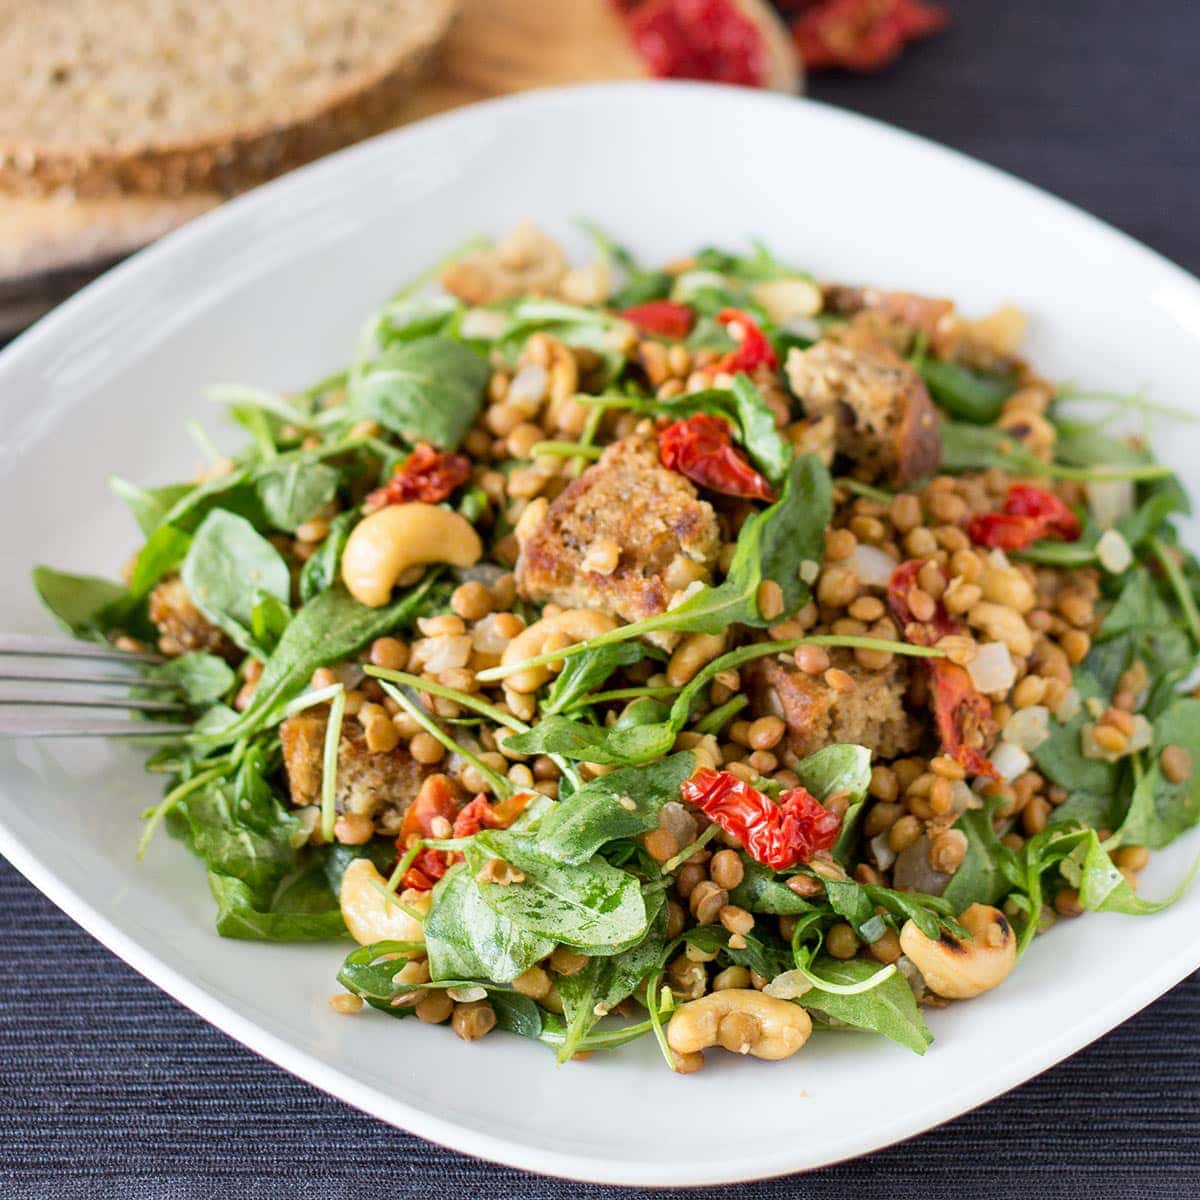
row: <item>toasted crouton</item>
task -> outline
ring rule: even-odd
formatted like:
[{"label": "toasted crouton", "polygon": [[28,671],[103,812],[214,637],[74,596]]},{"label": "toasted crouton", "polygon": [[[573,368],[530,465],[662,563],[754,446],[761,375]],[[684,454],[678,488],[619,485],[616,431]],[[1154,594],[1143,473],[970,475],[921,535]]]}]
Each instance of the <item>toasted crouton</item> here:
[{"label": "toasted crouton", "polygon": [[[600,460],[560,493],[534,528],[523,531],[516,574],[519,590],[527,599],[600,610],[634,622],[666,610],[674,591],[663,576],[672,562],[679,557],[699,565],[707,576],[720,548],[715,510],[699,498],[691,481],[661,465],[654,436],[636,433],[607,447]],[[589,549],[598,544],[619,549],[616,565],[602,571],[585,569]]]},{"label": "toasted crouton", "polygon": [[158,648],[162,654],[172,657],[195,651],[207,651],[227,658],[236,652],[233,644],[220,629],[206,618],[194,604],[179,576],[173,576],[159,583],[149,594],[149,618],[159,631]]},{"label": "toasted crouton", "polygon": [[786,366],[789,383],[810,418],[835,416],[837,449],[855,464],[856,473],[868,479],[881,479],[900,487],[934,471],[942,458],[938,414],[917,371],[883,342],[863,330],[853,330],[841,341],[826,339],[803,351],[792,348]]},{"label": "toasted crouton", "polygon": [[749,685],[756,711],[780,715],[787,725],[787,749],[800,759],[831,743],[854,743],[866,746],[873,754],[889,759],[913,750],[921,738],[921,725],[907,711],[905,701],[908,678],[906,665],[898,659],[882,671],[868,671],[857,664],[849,653],[833,654],[833,661],[853,679],[853,690],[836,691],[820,676],[813,676],[770,657],[758,661],[749,672]]},{"label": "toasted crouton", "polygon": [[[419,765],[402,745],[390,751],[373,752],[368,749],[362,729],[355,721],[347,720],[343,725],[338,750],[336,805],[338,812],[359,814],[373,819],[379,833],[395,835],[404,812],[417,794],[423,781],[436,768]],[[301,711],[283,722],[280,731],[285,769],[291,801],[297,807],[320,804],[323,769],[322,762],[329,710],[321,707]]]}]

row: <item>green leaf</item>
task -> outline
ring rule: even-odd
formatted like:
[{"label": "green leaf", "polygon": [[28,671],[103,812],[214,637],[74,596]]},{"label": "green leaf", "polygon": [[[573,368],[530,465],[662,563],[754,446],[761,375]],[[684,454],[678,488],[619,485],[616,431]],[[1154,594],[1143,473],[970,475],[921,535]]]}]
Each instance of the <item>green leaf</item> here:
[{"label": "green leaf", "polygon": [[335,901],[331,907],[318,911],[295,911],[264,909],[256,906],[250,890],[241,880],[211,871],[207,874],[210,890],[217,903],[216,929],[221,936],[235,939],[278,942],[321,941],[341,936],[344,932],[344,923]]},{"label": "green leaf", "polygon": [[972,904],[995,905],[1012,888],[1003,864],[1014,853],[1002,844],[993,827],[993,813],[1002,800],[998,799],[980,809],[966,810],[954,825],[967,836],[967,851],[962,863],[942,893],[942,897],[951,904],[955,912],[962,912]]},{"label": "green leaf", "polygon": [[73,636],[103,639],[118,620],[128,596],[127,589],[116,583],[96,577],[67,574],[45,566],[37,566],[32,573],[33,584],[42,602],[63,628]]},{"label": "green leaf", "polygon": [[129,589],[131,594],[138,597],[148,594],[159,581],[168,575],[177,572],[185,559],[192,542],[191,536],[171,525],[162,525],[151,533],[138,554],[130,578]]},{"label": "green leaf", "polygon": [[282,466],[264,471],[257,477],[256,486],[263,509],[269,521],[275,528],[292,532],[300,525],[314,517],[336,494],[339,481],[339,472],[325,463],[292,460]]},{"label": "green leaf", "polygon": [[870,751],[864,746],[852,744],[834,744],[823,748],[799,762],[794,769],[801,783],[815,798],[824,802],[837,793],[845,793],[849,800],[833,852],[838,861],[845,861],[854,850],[857,842],[857,826],[871,778]]},{"label": "green leaf", "polygon": [[425,938],[432,979],[486,979],[507,984],[553,951],[556,942],[519,927],[483,901],[479,886],[472,877],[474,871],[460,864],[447,873],[435,888],[431,908],[425,922]]},{"label": "green leaf", "polygon": [[1119,912],[1131,915],[1151,915],[1170,906],[1184,894],[1200,866],[1200,858],[1195,862],[1175,890],[1162,900],[1152,901],[1139,896],[1128,884],[1103,847],[1095,831],[1087,831],[1086,837],[1062,864],[1063,874],[1078,888],[1081,904],[1087,911]]},{"label": "green leaf", "polygon": [[244,649],[253,643],[251,629],[254,609],[260,591],[273,596],[286,605],[290,595],[290,576],[287,566],[275,548],[243,517],[218,509],[209,513],[196,532],[181,571],[181,577],[189,595],[200,611]]},{"label": "green leaf", "polygon": [[825,880],[826,897],[831,909],[846,920],[861,934],[863,927],[875,917],[876,906],[881,906],[894,917],[901,919],[911,919],[927,937],[938,938],[943,927],[959,933],[960,928],[950,915],[953,910],[949,902],[942,898],[915,892],[900,892],[874,885],[862,885],[850,880],[839,881]]},{"label": "green leaf", "polygon": [[741,857],[744,871],[742,882],[730,894],[730,902],[751,912],[781,915],[794,915],[814,911],[814,904],[791,890],[786,884],[786,878],[759,863],[743,853]]},{"label": "green leaf", "polygon": [[[814,1009],[844,1024],[878,1033],[922,1056],[934,1039],[918,1008],[911,988],[903,975],[897,973],[871,989],[857,994],[845,995],[814,988],[805,993],[800,1002],[807,1009]],[[859,959],[841,960],[824,955],[812,965],[813,974],[840,985],[850,985],[862,982],[876,973],[879,966]]]},{"label": "green leaf", "polygon": [[479,883],[478,890],[486,906],[528,932],[576,947],[619,946],[642,937],[648,923],[646,906],[637,879],[597,858],[575,865],[564,865],[538,849],[534,837],[511,832],[489,831],[478,834],[465,850],[469,869],[475,874],[490,857],[502,858],[525,874],[524,882],[512,884]]},{"label": "green leaf", "polygon": [[918,368],[933,399],[953,417],[980,425],[990,425],[1000,415],[1004,402],[1017,388],[1016,372],[988,372],[957,362],[925,357]]},{"label": "green leaf", "polygon": [[150,677],[170,680],[177,684],[188,703],[195,707],[205,706],[221,698],[231,690],[236,682],[235,671],[222,659],[209,653],[197,651],[170,660],[151,670]]},{"label": "green leaf", "polygon": [[691,752],[683,752],[648,766],[619,769],[592,781],[553,808],[543,819],[536,835],[537,848],[561,862],[579,864],[589,859],[607,842],[644,833],[657,827],[662,806],[669,801],[678,800],[682,783],[691,775],[695,760]]},{"label": "green leaf", "polygon": [[439,335],[390,344],[351,387],[350,404],[410,443],[426,441],[441,449],[455,450],[480,412],[483,389],[490,375],[488,361],[463,344]]},{"label": "green leaf", "polygon": [[1071,796],[1081,792],[1096,796],[1111,795],[1115,789],[1116,767],[1105,760],[1084,758],[1081,746],[1081,734],[1084,725],[1093,719],[1087,714],[1086,703],[1089,698],[1103,695],[1091,672],[1082,666],[1075,669],[1073,683],[1085,705],[1071,721],[1063,723],[1051,719],[1050,736],[1031,752],[1038,770],[1051,782],[1065,788]]},{"label": "green leaf", "polygon": [[172,507],[196,488],[194,484],[178,484],[148,489],[112,475],[109,480],[110,488],[129,508],[143,536],[148,537],[156,530]]},{"label": "green leaf", "polygon": [[[1200,698],[1186,697],[1178,699],[1154,720],[1154,740],[1148,768],[1134,789],[1130,807],[1118,832],[1121,842],[1127,845],[1143,845],[1153,849],[1166,846],[1182,833],[1200,822],[1200,714]],[[1160,755],[1167,745],[1181,745],[1189,754],[1194,767],[1192,774],[1185,780],[1173,783],[1161,772]]]},{"label": "green leaf", "polygon": [[351,529],[358,519],[356,511],[346,511],[334,518],[330,525],[330,531],[317,550],[304,564],[300,572],[299,589],[301,603],[306,604],[321,592],[333,587],[337,580],[341,557]]},{"label": "green leaf", "polygon": [[594,648],[568,660],[554,681],[542,706],[543,715],[552,715],[563,711],[605,682],[617,669],[633,665],[645,656],[645,650],[637,643],[625,642]]},{"label": "green leaf", "polygon": [[790,949],[781,939],[764,927],[758,927],[743,936],[744,946],[734,948],[729,945],[730,933],[720,925],[704,925],[691,927],[681,937],[684,942],[710,954],[718,954],[736,965],[744,966],[767,979],[771,979],[789,969],[794,961]]}]

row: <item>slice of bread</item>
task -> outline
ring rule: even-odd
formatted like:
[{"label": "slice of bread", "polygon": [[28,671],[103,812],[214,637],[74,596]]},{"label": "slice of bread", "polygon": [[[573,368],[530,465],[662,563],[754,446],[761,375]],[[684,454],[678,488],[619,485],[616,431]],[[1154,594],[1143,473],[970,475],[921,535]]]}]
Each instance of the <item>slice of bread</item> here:
[{"label": "slice of bread", "polygon": [[68,189],[80,196],[119,192],[176,195],[193,189],[235,192],[383,128],[449,28],[460,0],[5,0],[0,7],[0,189],[33,195]]}]

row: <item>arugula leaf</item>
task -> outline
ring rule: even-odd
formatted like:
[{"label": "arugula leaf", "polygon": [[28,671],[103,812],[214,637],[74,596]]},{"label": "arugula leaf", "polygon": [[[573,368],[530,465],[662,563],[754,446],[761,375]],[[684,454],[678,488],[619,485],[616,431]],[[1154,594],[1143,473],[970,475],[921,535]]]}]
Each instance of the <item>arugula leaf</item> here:
[{"label": "arugula leaf", "polygon": [[443,336],[431,336],[389,344],[351,386],[350,404],[410,443],[424,441],[444,450],[456,450],[481,409],[483,389],[491,372],[486,360],[462,343]]},{"label": "arugula leaf", "polygon": [[524,882],[512,884],[479,883],[478,891],[486,906],[524,930],[574,947],[617,947],[643,936],[648,923],[647,910],[637,879],[596,857],[576,865],[565,865],[539,849],[533,836],[505,831],[485,831],[475,836],[465,849],[468,867],[475,875],[491,857],[503,859],[525,874]]},{"label": "arugula leaf", "polygon": [[662,806],[669,801],[678,800],[681,785],[692,773],[696,758],[689,752],[683,752],[648,766],[619,769],[593,780],[552,809],[543,819],[535,837],[539,849],[561,862],[579,864],[591,858],[606,842],[643,833],[657,827]]},{"label": "arugula leaf", "polygon": [[551,715],[564,711],[605,681],[619,668],[633,665],[645,656],[645,650],[637,643],[625,642],[591,649],[567,661],[551,686],[542,705],[542,714]]},{"label": "arugula leaf", "polygon": [[152,669],[149,673],[150,677],[169,680],[177,684],[187,702],[194,707],[201,707],[218,700],[231,690],[236,682],[235,671],[222,659],[206,652],[196,651],[174,658]]},{"label": "arugula leaf", "polygon": [[210,890],[217,904],[216,929],[221,936],[235,939],[279,942],[322,941],[341,936],[344,932],[344,924],[335,898],[329,895],[329,906],[322,909],[311,908],[312,893],[305,893],[305,903],[295,909],[286,904],[282,907],[263,909],[255,903],[250,889],[239,879],[209,870],[208,877]]},{"label": "arugula leaf", "polygon": [[250,705],[234,722],[208,732],[195,729],[190,737],[194,743],[227,743],[250,735],[280,719],[283,707],[303,691],[316,668],[346,659],[381,634],[405,626],[439,595],[435,589],[436,572],[429,572],[423,581],[387,606],[376,609],[361,605],[339,586],[326,590],[307,603],[291,620],[266,664]]},{"label": "arugula leaf", "polygon": [[833,851],[835,858],[842,862],[852,853],[856,843],[858,819],[862,811],[871,777],[870,752],[865,746],[845,743],[827,746],[797,763],[794,769],[802,786],[821,802],[838,793],[846,793],[849,801]]},{"label": "arugula leaf", "polygon": [[32,579],[39,598],[64,630],[77,637],[103,640],[110,629],[119,624],[128,599],[126,587],[98,577],[74,575],[43,566],[34,567]]},{"label": "arugula leaf", "polygon": [[[825,991],[816,986],[805,993],[800,1002],[807,1009],[815,1009],[841,1023],[880,1034],[922,1056],[934,1040],[917,1006],[912,990],[904,976],[898,973],[865,992],[848,995]],[[824,955],[812,965],[813,974],[837,984],[850,985],[862,982],[878,972],[878,966],[859,959],[840,960]]]},{"label": "arugula leaf", "polygon": [[145,488],[116,476],[110,476],[109,481],[110,488],[129,508],[143,536],[148,537],[158,528],[168,511],[195,488],[194,484],[176,484],[150,489]]},{"label": "arugula leaf", "polygon": [[149,593],[160,580],[179,569],[185,559],[192,542],[191,536],[172,525],[162,525],[151,533],[138,554],[130,577],[129,588],[131,595],[141,597]]},{"label": "arugula leaf", "polygon": [[935,938],[940,936],[942,928],[961,933],[961,928],[952,917],[953,908],[944,898],[918,893],[904,893],[873,885],[862,885],[850,880],[824,880],[826,897],[832,910],[841,916],[861,934],[863,927],[875,917],[875,906],[882,906],[894,917],[912,920],[926,937]]},{"label": "arugula leaf", "polygon": [[332,467],[324,463],[293,460],[282,466],[265,471],[258,476],[256,486],[263,509],[269,521],[275,528],[292,532],[300,525],[314,517],[336,495],[340,474]]},{"label": "arugula leaf", "polygon": [[1003,799],[998,798],[982,807],[962,813],[955,826],[967,836],[967,850],[964,859],[942,893],[942,898],[950,903],[954,912],[962,912],[972,904],[995,905],[1012,887],[1002,864],[1014,853],[1001,843],[993,827],[993,814]]},{"label": "arugula leaf", "polygon": [[1131,915],[1151,915],[1170,906],[1184,894],[1200,866],[1200,857],[1196,860],[1175,890],[1162,900],[1150,901],[1138,895],[1129,885],[1104,848],[1095,832],[1088,830],[1081,841],[1061,863],[1062,874],[1078,889],[1081,904],[1087,911],[1119,912]]},{"label": "arugula leaf", "polygon": [[1178,699],[1156,718],[1154,724],[1154,740],[1149,767],[1135,786],[1130,807],[1118,832],[1122,843],[1158,848],[1166,846],[1182,833],[1200,822],[1200,776],[1195,772],[1183,782],[1172,783],[1163,774],[1160,763],[1161,750],[1172,744],[1184,746],[1194,763],[1200,764],[1200,698],[1185,697]]},{"label": "arugula leaf", "polygon": [[499,983],[508,983],[552,952],[556,942],[521,928],[484,902],[478,885],[472,877],[473,871],[460,864],[450,870],[435,888],[431,908],[425,922],[425,940],[432,978],[436,980],[487,978]]},{"label": "arugula leaf", "polygon": [[751,912],[781,915],[795,915],[815,911],[814,903],[803,898],[786,886],[786,879],[743,853],[741,857],[744,872],[742,881],[730,894],[730,902]]},{"label": "arugula leaf", "polygon": [[1091,720],[1086,708],[1087,699],[1098,696],[1103,697],[1102,689],[1086,665],[1076,668],[1073,675],[1073,685],[1079,693],[1083,706],[1078,714],[1068,722],[1050,721],[1050,735],[1032,751],[1032,756],[1039,771],[1051,782],[1067,789],[1070,794],[1084,793],[1095,796],[1111,796],[1115,789],[1117,772],[1114,765],[1103,760],[1084,757],[1081,746],[1082,727]]},{"label": "arugula leaf", "polygon": [[306,604],[318,594],[334,586],[337,580],[341,557],[351,529],[358,519],[358,515],[354,510],[340,513],[330,524],[330,531],[314,554],[305,562],[300,574],[299,589],[301,603]]},{"label": "arugula leaf", "polygon": [[718,953],[736,965],[744,966],[769,980],[789,969],[794,961],[790,949],[779,937],[764,928],[757,928],[743,936],[744,946],[737,948],[729,946],[730,933],[720,925],[705,925],[691,927],[680,936],[680,940],[709,954]]},{"label": "arugula leaf", "polygon": [[275,597],[286,606],[290,593],[290,575],[286,564],[275,548],[244,518],[216,508],[204,520],[194,536],[181,570],[181,577],[191,599],[206,617],[218,626],[240,646],[249,650],[255,641],[251,632],[253,612],[260,591]]}]

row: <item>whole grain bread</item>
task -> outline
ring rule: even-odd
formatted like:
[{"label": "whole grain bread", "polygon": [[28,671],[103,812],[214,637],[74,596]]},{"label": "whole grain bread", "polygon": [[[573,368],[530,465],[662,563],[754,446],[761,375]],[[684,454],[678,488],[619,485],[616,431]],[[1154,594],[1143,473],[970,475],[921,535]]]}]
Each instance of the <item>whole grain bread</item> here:
[{"label": "whole grain bread", "polygon": [[176,195],[195,189],[239,190],[383,128],[449,29],[460,0],[100,0],[0,0],[0,190],[37,195],[67,189],[84,196],[120,192]]}]

